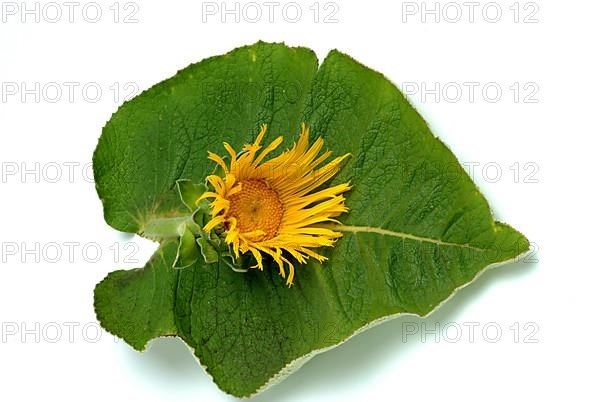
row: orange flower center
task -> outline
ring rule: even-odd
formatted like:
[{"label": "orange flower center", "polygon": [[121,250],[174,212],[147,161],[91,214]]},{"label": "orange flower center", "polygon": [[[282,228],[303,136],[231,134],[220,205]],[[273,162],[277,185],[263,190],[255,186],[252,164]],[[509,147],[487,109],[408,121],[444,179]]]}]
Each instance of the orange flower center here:
[{"label": "orange flower center", "polygon": [[262,231],[263,234],[251,237],[253,241],[263,241],[268,240],[276,236],[281,222],[284,210],[283,205],[276,191],[271,188],[262,180],[250,179],[241,182],[241,191],[229,197],[230,207],[229,205],[228,217],[234,217],[237,221],[237,228],[240,233],[246,233],[258,231]]}]

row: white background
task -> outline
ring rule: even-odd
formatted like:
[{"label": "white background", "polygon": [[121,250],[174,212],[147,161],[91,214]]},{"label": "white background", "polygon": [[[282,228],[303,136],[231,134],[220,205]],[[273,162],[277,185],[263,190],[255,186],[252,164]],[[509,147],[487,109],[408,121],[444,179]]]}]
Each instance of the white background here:
[{"label": "white background", "polygon": [[[141,355],[97,328],[92,305],[93,286],[116,267],[131,268],[142,265],[155,249],[151,242],[117,233],[105,224],[88,165],[102,127],[132,88],[146,89],[191,63],[261,39],[311,47],[322,61],[328,50],[336,47],[385,75],[408,91],[412,102],[465,166],[474,166],[473,178],[491,203],[496,217],[524,232],[537,247],[530,259],[489,271],[428,318],[403,317],[367,331],[334,350],[316,357],[288,379],[254,399],[261,401],[465,400],[597,400],[598,324],[596,314],[599,267],[595,253],[598,241],[598,73],[598,2],[575,1],[498,2],[503,16],[494,24],[496,7],[479,2],[469,22],[468,7],[459,1],[462,18],[454,23],[457,7],[439,2],[438,23],[434,13],[423,17],[421,3],[337,0],[334,5],[297,0],[303,15],[294,24],[295,10],[280,0],[270,23],[267,7],[261,1],[262,20],[252,23],[256,9],[239,5],[239,23],[232,14],[222,23],[222,4],[190,1],[119,3],[115,9],[112,1],[99,1],[102,17],[92,24],[95,8],[76,6],[70,23],[67,6],[58,2],[63,17],[53,24],[57,7],[38,4],[38,16],[24,13],[23,4],[3,2],[0,26],[0,81],[3,85],[0,106],[0,241],[3,247],[0,271],[0,387],[2,400],[50,400],[213,401],[234,399],[220,392],[178,339],[160,339]],[[440,93],[425,95],[411,83],[433,90],[439,82]],[[464,82],[477,82],[472,102]],[[457,83],[464,90],[461,98],[454,103]],[[495,87],[502,88],[502,97],[493,103]],[[137,24],[122,20],[133,11]],[[67,84],[75,88],[71,100]],[[103,94],[94,102],[98,86]],[[515,82],[521,90],[515,99]],[[63,91],[57,100],[56,85]],[[32,10],[36,2],[25,3]]]}]

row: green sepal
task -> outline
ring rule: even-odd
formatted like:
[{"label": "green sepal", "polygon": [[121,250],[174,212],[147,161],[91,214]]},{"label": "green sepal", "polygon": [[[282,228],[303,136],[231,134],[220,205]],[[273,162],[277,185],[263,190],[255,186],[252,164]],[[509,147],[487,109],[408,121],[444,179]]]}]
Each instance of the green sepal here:
[{"label": "green sepal", "polygon": [[207,264],[211,264],[215,263],[219,261],[219,254],[216,248],[206,239],[204,235],[203,235],[195,240],[198,245],[199,245],[201,254],[203,256],[204,260]]},{"label": "green sepal", "polygon": [[172,268],[179,269],[187,268],[196,262],[200,256],[200,251],[197,245],[195,236],[192,230],[187,225],[183,225],[182,233],[179,240],[179,244],[175,260]]},{"label": "green sepal", "polygon": [[200,206],[196,208],[192,215],[192,221],[198,225],[202,228],[207,224],[210,218],[208,214],[209,208],[202,205],[204,201],[203,199]]},{"label": "green sepal", "polygon": [[250,258],[248,254],[242,254],[236,259],[235,255],[228,251],[225,252],[221,253],[222,259],[225,264],[234,271],[244,273],[248,271],[249,264]]},{"label": "green sepal", "polygon": [[176,182],[177,189],[181,200],[186,206],[192,212],[196,210],[198,205],[196,203],[204,192],[206,192],[207,188],[203,183],[198,184],[194,183],[190,180],[186,179],[181,179]]}]

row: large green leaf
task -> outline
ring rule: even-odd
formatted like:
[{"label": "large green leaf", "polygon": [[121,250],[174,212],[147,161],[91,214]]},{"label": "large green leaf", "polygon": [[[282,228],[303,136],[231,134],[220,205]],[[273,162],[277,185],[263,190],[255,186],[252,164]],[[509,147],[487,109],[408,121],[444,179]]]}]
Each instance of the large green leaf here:
[{"label": "large green leaf", "polygon": [[95,179],[107,222],[116,229],[153,236],[149,227],[158,219],[189,215],[176,190],[179,178],[202,182],[215,166],[206,158],[207,150],[222,152],[222,141],[228,141],[237,149],[254,138],[263,122],[268,124],[268,140],[285,133],[288,146],[296,137],[302,122],[308,123],[313,137],[323,136],[327,147],[338,155],[350,152],[352,157],[332,183],[350,180],[353,186],[346,199],[351,213],[342,216],[344,235],[332,249],[320,250],[330,259],[323,264],[313,262],[298,267],[293,287],[288,288],[275,267],[238,273],[222,263],[206,264],[202,258],[186,269],[172,269],[177,250],[176,239],[163,238],[155,257],[141,270],[112,272],[95,288],[95,308],[102,326],[140,351],[155,336],[178,335],[188,344],[220,388],[236,396],[249,396],[289,374],[314,354],[334,346],[367,327],[402,313],[425,315],[491,265],[508,261],[528,250],[529,243],[519,232],[493,219],[488,204],[447,147],[431,133],[425,122],[390,81],[338,51],[331,51],[320,67],[312,50],[262,42],[196,63],[123,105],[105,126],[94,156]]}]

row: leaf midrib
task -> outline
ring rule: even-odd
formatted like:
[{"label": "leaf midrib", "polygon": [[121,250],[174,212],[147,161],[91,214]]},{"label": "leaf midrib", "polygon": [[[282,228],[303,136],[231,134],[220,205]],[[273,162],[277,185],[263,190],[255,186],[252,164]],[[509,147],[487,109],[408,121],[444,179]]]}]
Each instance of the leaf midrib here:
[{"label": "leaf midrib", "polygon": [[443,241],[439,239],[423,237],[403,232],[398,232],[378,227],[365,226],[339,225],[328,226],[332,229],[344,232],[359,233],[373,233],[385,236],[391,236],[406,239],[440,245],[440,246],[457,247],[469,249],[483,252],[491,249],[481,248],[473,246],[468,243],[456,243]]}]

